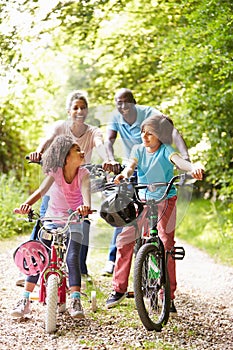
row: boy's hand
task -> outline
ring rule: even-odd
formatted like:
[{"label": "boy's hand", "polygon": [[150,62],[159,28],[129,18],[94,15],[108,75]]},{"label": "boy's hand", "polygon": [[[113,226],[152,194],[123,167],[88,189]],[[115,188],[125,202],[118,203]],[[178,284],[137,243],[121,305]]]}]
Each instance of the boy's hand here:
[{"label": "boy's hand", "polygon": [[196,178],[198,180],[202,180],[203,178],[204,172],[203,168],[199,167],[201,166],[196,166],[194,165],[192,169],[192,172],[191,173],[193,178]]},{"label": "boy's hand", "polygon": [[114,179],[114,183],[116,184],[119,184],[121,180],[125,178],[122,174],[117,175]]}]

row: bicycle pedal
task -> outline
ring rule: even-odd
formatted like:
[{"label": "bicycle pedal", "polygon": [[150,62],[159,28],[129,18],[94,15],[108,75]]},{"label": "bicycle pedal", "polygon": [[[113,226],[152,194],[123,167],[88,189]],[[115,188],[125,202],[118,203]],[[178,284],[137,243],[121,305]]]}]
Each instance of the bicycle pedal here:
[{"label": "bicycle pedal", "polygon": [[134,298],[134,292],[127,292],[126,294],[126,298]]},{"label": "bicycle pedal", "polygon": [[185,255],[185,251],[183,247],[173,247],[169,253],[171,254],[172,258],[172,259],[177,260],[183,260]]}]

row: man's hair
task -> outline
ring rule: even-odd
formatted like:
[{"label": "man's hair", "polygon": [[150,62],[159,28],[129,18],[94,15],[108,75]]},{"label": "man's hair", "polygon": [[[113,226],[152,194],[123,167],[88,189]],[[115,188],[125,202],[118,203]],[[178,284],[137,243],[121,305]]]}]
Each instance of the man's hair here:
[{"label": "man's hair", "polygon": [[71,136],[65,135],[61,135],[56,137],[48,148],[44,153],[42,157],[42,166],[44,173],[48,174],[51,171],[56,172],[56,171],[60,166],[62,169],[66,162],[66,157],[67,157],[72,146],[76,145],[77,143]]},{"label": "man's hair", "polygon": [[73,101],[76,100],[83,100],[85,102],[87,109],[88,107],[88,100],[87,93],[83,91],[79,90],[74,90],[76,91],[72,91],[67,97],[66,102],[66,107],[67,111],[69,111],[71,107]]},{"label": "man's hair", "polygon": [[172,144],[172,134],[174,126],[173,127],[173,122],[170,118],[165,115],[161,114],[163,115],[154,115],[149,117],[145,119],[141,125],[141,131],[143,130],[144,126],[148,125],[152,127],[154,131],[161,143],[166,144]]},{"label": "man's hair", "polygon": [[128,101],[127,102],[136,104],[136,101],[131,90],[126,88],[121,88],[121,89],[117,91],[114,98],[115,98],[115,102],[119,96],[125,95],[123,96],[128,98]]}]

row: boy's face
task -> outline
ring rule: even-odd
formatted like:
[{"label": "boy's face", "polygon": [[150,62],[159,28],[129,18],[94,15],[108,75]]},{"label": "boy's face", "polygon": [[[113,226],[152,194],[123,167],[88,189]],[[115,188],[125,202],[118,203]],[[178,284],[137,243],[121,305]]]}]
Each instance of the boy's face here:
[{"label": "boy's face", "polygon": [[145,125],[142,130],[141,132],[141,136],[143,143],[145,147],[153,148],[157,146],[160,142],[156,134],[151,126],[147,125]]},{"label": "boy's face", "polygon": [[81,100],[74,100],[71,105],[69,112],[68,112],[71,118],[75,121],[75,120],[82,121],[84,122],[86,118],[88,113],[88,109],[86,105],[85,101]]}]

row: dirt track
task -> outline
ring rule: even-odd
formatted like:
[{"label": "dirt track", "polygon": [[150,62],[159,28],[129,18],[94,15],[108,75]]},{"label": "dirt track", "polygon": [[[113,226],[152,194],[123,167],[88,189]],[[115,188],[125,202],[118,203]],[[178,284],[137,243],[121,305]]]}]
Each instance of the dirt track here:
[{"label": "dirt track", "polygon": [[[164,349],[163,342],[170,345],[169,349],[208,349],[229,350],[233,348],[233,332],[232,328],[233,320],[233,268],[217,265],[205,254],[185,244],[186,256],[183,262],[177,262],[177,272],[178,286],[176,304],[179,314],[176,320],[171,320],[161,333],[147,332],[135,315],[136,327],[124,327],[119,321],[124,321],[127,325],[127,317],[122,316],[126,303],[133,303],[133,299],[125,299],[121,307],[107,312],[103,310],[105,305],[99,305],[100,309],[95,317],[87,310],[86,317],[83,321],[72,320],[68,313],[58,319],[58,332],[54,335],[48,335],[44,333],[43,324],[43,307],[34,302],[32,315],[25,319],[13,320],[8,313],[23,289],[15,286],[15,282],[18,277],[18,272],[12,260],[12,252],[19,242],[19,238],[13,241],[1,243],[0,256],[0,278],[1,286],[0,315],[0,350],[13,349],[17,350],[52,349],[69,349],[73,350],[84,349],[145,349],[146,342],[154,341],[154,349]],[[111,284],[105,279],[102,284]]]}]

